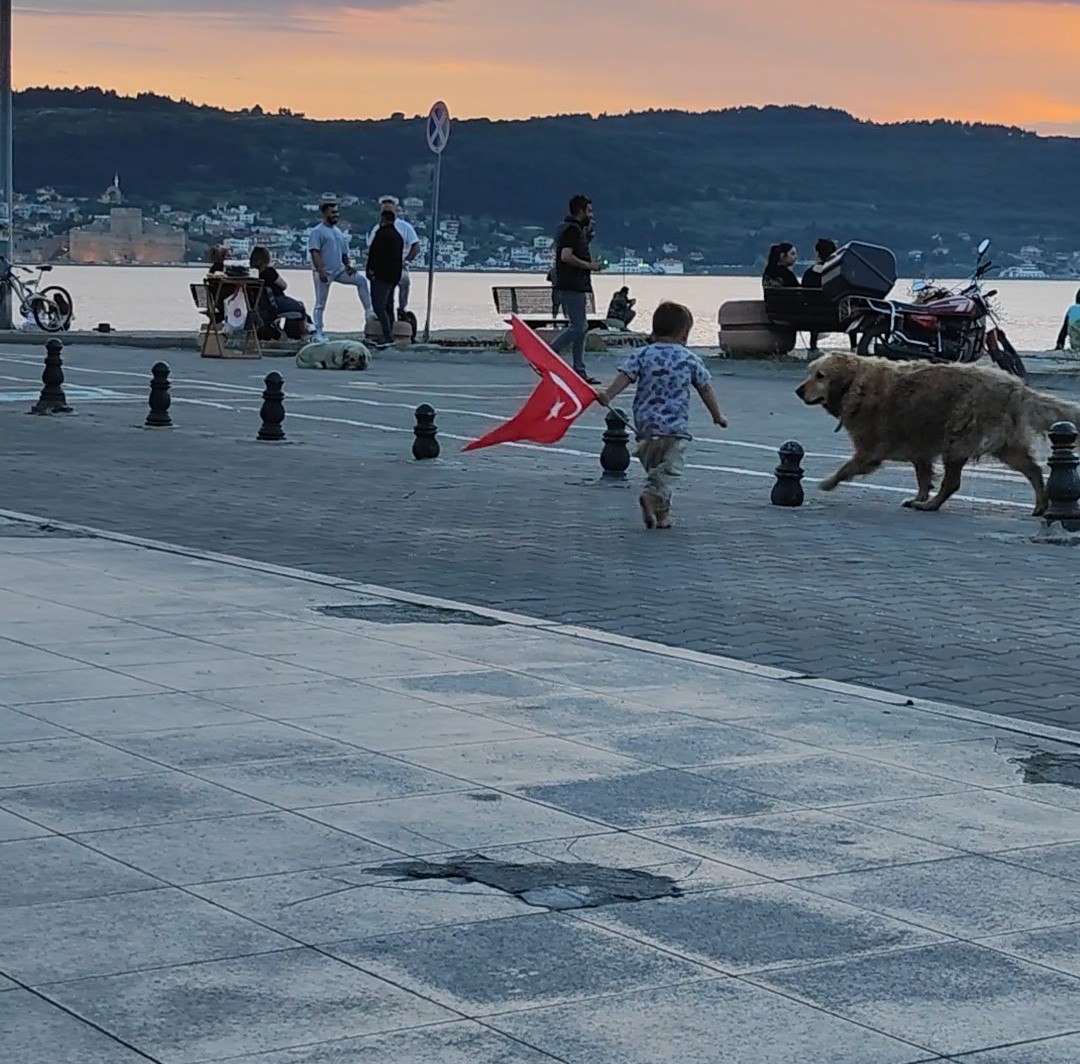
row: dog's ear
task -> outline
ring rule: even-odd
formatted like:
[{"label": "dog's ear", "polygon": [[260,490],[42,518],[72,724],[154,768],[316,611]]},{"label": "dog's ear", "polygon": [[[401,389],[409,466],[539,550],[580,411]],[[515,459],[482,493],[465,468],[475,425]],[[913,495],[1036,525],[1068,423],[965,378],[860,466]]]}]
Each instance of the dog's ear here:
[{"label": "dog's ear", "polygon": [[843,368],[834,366],[828,382],[826,398],[823,405],[832,416],[839,416],[843,400],[851,386],[850,378]]}]

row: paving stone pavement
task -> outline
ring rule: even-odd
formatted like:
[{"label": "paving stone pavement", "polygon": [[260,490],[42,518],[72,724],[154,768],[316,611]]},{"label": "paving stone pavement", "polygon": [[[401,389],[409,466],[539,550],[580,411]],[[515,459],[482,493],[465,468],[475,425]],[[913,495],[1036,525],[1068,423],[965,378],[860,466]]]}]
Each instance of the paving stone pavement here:
[{"label": "paving stone pavement", "polygon": [[[1030,542],[1038,524],[1025,514],[1030,490],[1008,474],[984,469],[969,476],[964,490],[984,502],[956,500],[938,515],[913,514],[898,507],[911,475],[899,468],[825,497],[811,481],[837,465],[847,446],[820,411],[804,409],[792,396],[798,368],[735,364],[718,370],[718,387],[733,424],[729,433],[702,432],[676,503],[681,526],[668,536],[648,536],[637,526],[633,487],[597,486],[600,420],[591,413],[554,449],[501,448],[464,457],[457,448],[514,409],[534,378],[517,364],[462,367],[401,363],[382,355],[368,374],[303,373],[275,362],[218,363],[176,355],[172,430],[142,431],[148,368],[161,352],[72,350],[67,373],[74,387],[106,389],[107,395],[82,393],[74,418],[28,418],[23,393],[38,386],[40,352],[14,352],[0,357],[14,401],[0,401],[5,450],[0,459],[0,483],[6,508],[473,602],[827,677],[964,705],[1025,720],[1080,729],[1073,616],[1073,551]],[[807,446],[807,505],[784,511],[768,504],[774,447],[791,435]],[[255,445],[260,375],[280,365],[288,379],[288,445]],[[436,403],[444,453],[436,463],[414,463],[409,456],[412,406],[424,399]]]},{"label": "paving stone pavement", "polygon": [[[406,596],[321,578],[0,522],[0,909],[0,1021],[4,1059],[26,1064],[210,1064],[669,1064],[929,1064],[1074,1064],[1080,1046],[1080,750],[1036,725],[1005,730],[993,715],[774,678],[769,670],[526,619],[443,613]],[[421,859],[430,867],[471,853],[550,881],[532,900],[477,881],[407,877],[399,862]],[[662,884],[655,900],[565,908],[579,880],[633,868]],[[1052,764],[1060,782],[1038,782]]]}]

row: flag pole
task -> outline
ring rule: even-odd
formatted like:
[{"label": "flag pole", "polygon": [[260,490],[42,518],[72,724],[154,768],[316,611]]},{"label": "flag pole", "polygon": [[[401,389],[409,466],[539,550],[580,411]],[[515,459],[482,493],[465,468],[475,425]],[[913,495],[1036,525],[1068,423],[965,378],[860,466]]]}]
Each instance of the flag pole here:
[{"label": "flag pole", "polygon": [[442,155],[440,151],[436,157],[434,181],[432,220],[428,243],[429,247],[428,276],[426,313],[423,338],[425,343],[430,342],[430,332],[435,264],[438,235],[439,207],[441,180],[441,169]]}]

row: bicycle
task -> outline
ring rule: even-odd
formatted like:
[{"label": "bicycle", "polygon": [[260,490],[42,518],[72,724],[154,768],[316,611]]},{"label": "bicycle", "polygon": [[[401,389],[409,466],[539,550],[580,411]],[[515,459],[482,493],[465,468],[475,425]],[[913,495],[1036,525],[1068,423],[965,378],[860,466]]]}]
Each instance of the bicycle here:
[{"label": "bicycle", "polygon": [[[73,300],[67,290],[57,285],[52,285],[40,288],[45,273],[50,272],[53,267],[47,264],[34,267],[16,267],[0,255],[0,293],[10,287],[13,296],[18,300],[19,311],[24,319],[32,319],[41,330],[51,333],[68,330],[73,318]],[[19,278],[16,271],[32,273],[36,270],[37,276],[28,284]]]}]

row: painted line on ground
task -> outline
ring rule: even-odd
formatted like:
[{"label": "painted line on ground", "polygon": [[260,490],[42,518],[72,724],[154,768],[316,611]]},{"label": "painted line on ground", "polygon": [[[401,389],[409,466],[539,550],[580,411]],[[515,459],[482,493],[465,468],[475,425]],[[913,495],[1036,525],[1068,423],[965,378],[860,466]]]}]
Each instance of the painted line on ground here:
[{"label": "painted line on ground", "polygon": [[[390,433],[413,435],[413,429],[400,426],[365,422],[347,418],[289,412],[286,418],[344,425]],[[725,466],[688,462],[684,467],[688,469],[772,480],[776,477],[772,472],[735,466]],[[499,446],[577,457],[597,458],[597,453],[553,445],[540,445],[525,443],[507,443]],[[914,488],[863,482],[854,483],[850,482],[840,486],[843,490],[874,491],[910,496]],[[1001,506],[1029,511],[1031,504],[989,497],[955,494],[952,499],[980,504]],[[469,442],[476,437],[444,432],[440,429],[438,438],[453,440],[457,442]],[[255,415],[259,412],[257,408],[236,408],[238,412]],[[821,481],[806,477],[805,483],[815,485]]]},{"label": "painted line on ground", "polygon": [[236,556],[106,530],[47,517],[0,509],[0,518],[35,526],[47,525],[56,530],[289,579],[346,592],[371,595],[397,602],[467,612],[514,626],[593,643],[617,647],[791,685],[799,690],[807,687],[936,716],[982,725],[1000,731],[1061,742],[1074,746],[1080,745],[1080,732],[1001,716],[953,704],[910,697],[901,693],[819,677],[747,661],[633,638],[582,626],[568,625],[449,599],[398,590]]},{"label": "painted line on ground", "polygon": [[[376,400],[330,394],[293,392],[286,395],[286,401],[308,401],[352,403],[371,407],[414,411],[414,405],[406,403],[387,403]],[[262,388],[220,381],[180,378],[171,383],[204,390],[229,393],[236,396],[261,395]],[[704,436],[695,437],[695,443],[724,447],[726,446],[776,454],[776,447],[755,442]],[[964,476],[979,479],[989,479],[1022,485],[1026,483],[1022,476],[1003,467],[988,469],[966,469]],[[351,425],[371,430],[412,432],[412,427],[405,429],[350,420],[305,415],[289,410],[289,418]],[[480,411],[443,408],[438,414],[473,417],[498,422],[505,421],[508,415]],[[759,477],[772,477],[770,472],[688,463],[686,468],[734,473]],[[962,495],[955,495],[958,500],[1027,509],[1028,504],[1012,500]],[[73,367],[71,371],[144,379],[145,375],[134,371],[106,370],[89,367]],[[859,482],[848,486],[897,493],[910,494],[913,488]],[[521,444],[526,449],[578,455],[591,453],[556,447]],[[805,457],[845,461],[850,456],[826,452],[807,452]],[[184,402],[223,409],[236,409],[223,405],[196,401],[173,395],[173,403]],[[459,436],[440,430],[440,437],[468,442],[476,436]],[[12,362],[36,367],[38,363],[0,356],[0,362]],[[570,432],[596,432],[590,426],[579,424],[571,426]]]}]

